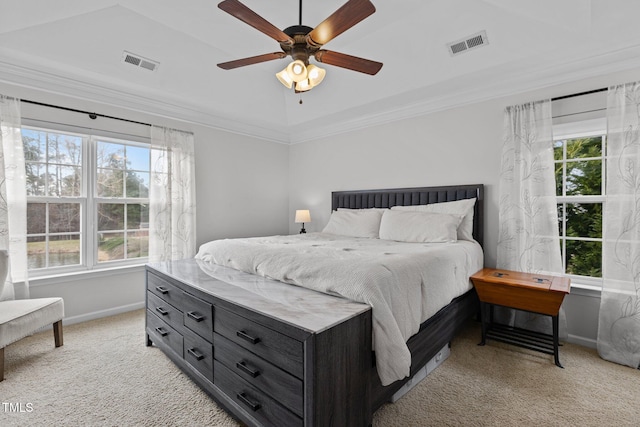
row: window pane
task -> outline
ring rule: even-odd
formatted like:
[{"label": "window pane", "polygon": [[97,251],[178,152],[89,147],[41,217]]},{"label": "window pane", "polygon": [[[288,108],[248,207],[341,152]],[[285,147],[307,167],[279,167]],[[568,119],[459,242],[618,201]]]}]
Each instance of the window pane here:
[{"label": "window pane", "polygon": [[602,157],[602,137],[590,137],[588,138],[580,138],[568,140],[566,141],[567,145],[567,159],[572,159],[592,157]]},{"label": "window pane", "polygon": [[148,229],[149,223],[149,213],[147,205],[137,204],[131,204],[127,206],[127,230],[142,229]]},{"label": "window pane", "polygon": [[149,148],[132,146],[127,146],[126,149],[127,169],[131,170],[144,171],[149,171],[150,167],[150,152]]},{"label": "window pane", "polygon": [[559,141],[554,141],[554,160],[559,161],[563,159],[563,152],[564,140],[557,140]]},{"label": "window pane", "polygon": [[49,233],[78,232],[80,231],[80,203],[49,203]]},{"label": "window pane", "polygon": [[46,177],[46,173],[47,167],[45,163],[31,163],[27,162],[25,165],[26,172],[27,192],[27,196],[45,196]]},{"label": "window pane", "polygon": [[46,232],[46,203],[33,203],[29,202],[27,205],[27,234],[41,234]]},{"label": "window pane", "polygon": [[49,240],[49,267],[76,265],[80,264],[80,235],[71,235],[51,236]]},{"label": "window pane", "polygon": [[127,172],[126,193],[126,197],[138,197],[147,198],[149,194],[149,172]]},{"label": "window pane", "polygon": [[561,162],[559,163],[555,163],[555,176],[556,192],[556,196],[560,197],[561,196],[563,195],[563,163]]},{"label": "window pane", "polygon": [[46,236],[40,236],[38,237],[27,237],[27,244],[28,269],[46,268]]},{"label": "window pane", "polygon": [[125,169],[125,145],[117,144],[103,141],[97,141],[97,166],[100,168],[104,168]]},{"label": "window pane", "polygon": [[566,273],[570,274],[595,277],[601,277],[602,259],[602,242],[580,241],[566,240]]},{"label": "window pane", "polygon": [[54,133],[48,133],[48,159],[50,163],[53,163],[65,165],[80,166],[82,159],[82,137],[78,136]]},{"label": "window pane", "polygon": [[124,233],[120,232],[121,233],[98,233],[99,240],[98,245],[98,262],[102,262],[116,260],[120,260],[124,259]]},{"label": "window pane", "polygon": [[567,172],[566,183],[566,195],[574,196],[575,195],[598,195],[602,194],[602,160],[592,160],[590,161],[578,161],[566,163]]},{"label": "window pane", "polygon": [[48,168],[48,178],[49,196],[76,197],[81,195],[81,168],[70,166],[50,165]]},{"label": "window pane", "polygon": [[22,129],[21,131],[24,150],[25,160],[28,162],[32,161],[37,162],[46,162],[46,132],[42,132],[29,129]]},{"label": "window pane", "polygon": [[97,173],[97,192],[99,197],[123,197],[124,186],[123,183],[123,170],[99,169]]},{"label": "window pane", "polygon": [[133,258],[148,257],[148,247],[149,237],[148,230],[139,230],[141,231],[131,232],[127,233],[127,258]]},{"label": "window pane", "polygon": [[602,204],[598,203],[588,204],[589,203],[577,204],[568,204],[566,206],[566,233],[567,237],[577,237],[602,238]]},{"label": "window pane", "polygon": [[117,230],[124,230],[124,210],[125,204],[98,203],[98,231]]},{"label": "window pane", "polygon": [[557,210],[558,218],[558,226],[559,236],[563,238],[563,231],[564,211],[564,205],[561,203],[557,205],[558,212]]}]

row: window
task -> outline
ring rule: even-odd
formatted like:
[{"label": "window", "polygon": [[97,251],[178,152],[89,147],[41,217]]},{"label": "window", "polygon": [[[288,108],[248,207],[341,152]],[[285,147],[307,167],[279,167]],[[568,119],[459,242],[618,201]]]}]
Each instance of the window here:
[{"label": "window", "polygon": [[150,151],[148,144],[137,142],[55,130],[23,127],[22,131],[27,185],[27,234],[29,271],[38,273],[52,269],[79,270],[119,264],[144,262],[148,256],[149,218],[148,205],[149,201]]},{"label": "window", "polygon": [[606,132],[598,132],[557,139],[554,143],[556,190],[558,205],[558,222],[564,269],[566,274],[579,277],[580,283],[600,285],[598,279],[602,277],[602,219],[605,189],[604,158],[606,139]]}]

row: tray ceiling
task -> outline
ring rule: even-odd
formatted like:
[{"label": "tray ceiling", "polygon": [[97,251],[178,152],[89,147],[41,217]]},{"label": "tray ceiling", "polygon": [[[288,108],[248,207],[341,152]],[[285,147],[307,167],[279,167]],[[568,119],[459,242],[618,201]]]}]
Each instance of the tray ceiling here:
[{"label": "tray ceiling", "polygon": [[[44,0],[22,0],[18,2],[4,2],[0,22],[0,80],[182,119],[285,143],[295,143],[369,125],[562,82],[639,65],[640,27],[633,21],[640,13],[640,2],[629,0],[539,0],[534,2],[506,0],[372,0],[377,12],[327,44],[326,48],[383,62],[385,66],[375,77],[326,65],[327,75],[322,84],[301,97],[284,88],[274,77],[289,61],[283,59],[227,71],[217,68],[217,63],[279,50],[275,41],[218,9],[216,1],[191,0],[187,2],[160,0],[67,0],[63,3]],[[281,29],[298,23],[298,0],[243,0],[246,5]],[[343,4],[344,0],[304,1],[302,24],[313,27]],[[447,45],[485,30],[489,44],[452,56]],[[122,61],[125,51],[159,64],[154,71]]]}]

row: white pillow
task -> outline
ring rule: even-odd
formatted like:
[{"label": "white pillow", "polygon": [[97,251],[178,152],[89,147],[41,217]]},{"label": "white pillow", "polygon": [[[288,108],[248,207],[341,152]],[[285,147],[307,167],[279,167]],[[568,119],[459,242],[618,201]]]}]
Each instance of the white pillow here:
[{"label": "white pillow", "polygon": [[424,205],[400,206],[394,206],[390,209],[397,210],[427,212],[460,215],[464,216],[457,231],[457,240],[468,240],[473,241],[473,226],[474,206],[477,198],[472,198],[455,201],[435,203]]},{"label": "white pillow", "polygon": [[457,229],[462,220],[462,215],[445,214],[425,212],[400,210],[389,210],[383,214],[381,221],[379,234],[381,239],[408,242],[429,242],[434,243],[453,242],[457,241]]},{"label": "white pillow", "polygon": [[328,223],[322,231],[323,233],[327,233],[352,237],[378,238],[379,234],[380,222],[384,210],[362,209],[349,209],[347,210],[341,210],[333,212]]}]

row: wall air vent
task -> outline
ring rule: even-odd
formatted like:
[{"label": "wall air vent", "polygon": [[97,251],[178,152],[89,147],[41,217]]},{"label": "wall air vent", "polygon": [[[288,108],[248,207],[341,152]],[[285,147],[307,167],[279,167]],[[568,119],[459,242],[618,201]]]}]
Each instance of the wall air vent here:
[{"label": "wall air vent", "polygon": [[124,50],[122,57],[122,61],[129,64],[152,71],[155,71],[158,67],[160,65],[159,62],[147,59],[135,54],[125,51]]},{"label": "wall air vent", "polygon": [[464,39],[455,41],[446,45],[451,56],[458,55],[469,50],[477,48],[489,44],[488,39],[485,31],[484,30],[480,32],[464,38]]}]

